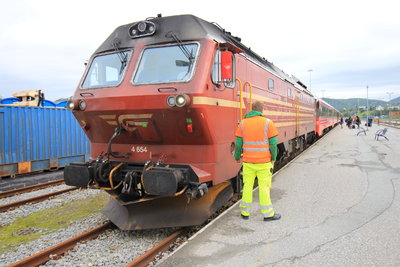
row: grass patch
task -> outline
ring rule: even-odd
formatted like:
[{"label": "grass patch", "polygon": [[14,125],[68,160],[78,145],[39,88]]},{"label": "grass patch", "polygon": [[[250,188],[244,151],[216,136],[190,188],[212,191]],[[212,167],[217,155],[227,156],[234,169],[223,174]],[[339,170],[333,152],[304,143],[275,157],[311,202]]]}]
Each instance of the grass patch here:
[{"label": "grass patch", "polygon": [[18,218],[12,223],[6,226],[0,227],[0,254],[4,253],[9,250],[20,245],[34,240],[42,236],[56,231],[62,228],[66,228],[74,222],[82,219],[100,211],[107,203],[109,199],[109,195],[105,193],[101,193],[87,198],[78,200],[48,209],[33,213],[25,217]]}]

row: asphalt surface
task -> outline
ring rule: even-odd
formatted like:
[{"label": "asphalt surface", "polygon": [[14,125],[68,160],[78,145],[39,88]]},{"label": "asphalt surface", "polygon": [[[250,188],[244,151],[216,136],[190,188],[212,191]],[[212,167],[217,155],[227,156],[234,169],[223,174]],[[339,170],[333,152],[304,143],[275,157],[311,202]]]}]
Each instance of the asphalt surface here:
[{"label": "asphalt surface", "polygon": [[255,208],[249,220],[241,219],[238,203],[200,233],[193,237],[169,257],[158,265],[163,266],[400,266],[400,129],[389,128],[387,135],[389,142],[384,139],[375,140],[374,135],[377,130],[384,128],[375,125],[367,131],[367,135],[361,134],[357,137],[358,130],[337,127],[317,143],[274,175],[271,196],[275,211],[282,214],[282,219],[278,221],[263,222],[258,205],[258,190],[254,191]]}]

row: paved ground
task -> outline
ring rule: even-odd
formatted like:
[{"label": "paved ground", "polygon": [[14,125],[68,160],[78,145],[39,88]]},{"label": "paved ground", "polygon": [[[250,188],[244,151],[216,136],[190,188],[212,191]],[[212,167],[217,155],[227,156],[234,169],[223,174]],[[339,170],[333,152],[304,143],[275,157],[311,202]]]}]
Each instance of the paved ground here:
[{"label": "paved ground", "polygon": [[[248,222],[241,219],[238,204],[233,207],[208,228],[193,238],[163,262],[159,266],[400,266],[400,130],[389,128],[387,135],[390,141],[382,140],[374,141],[374,133],[381,128],[375,125],[364,135],[356,136],[358,130],[337,127],[316,144],[275,175],[271,194],[275,209],[282,217],[281,221],[263,222],[258,205]],[[258,202],[258,191],[253,194]]]}]

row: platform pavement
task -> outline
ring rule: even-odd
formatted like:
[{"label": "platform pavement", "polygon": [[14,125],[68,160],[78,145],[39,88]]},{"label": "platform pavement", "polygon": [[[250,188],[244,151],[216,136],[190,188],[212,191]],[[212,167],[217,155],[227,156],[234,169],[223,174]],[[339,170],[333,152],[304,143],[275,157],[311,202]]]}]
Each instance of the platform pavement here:
[{"label": "platform pavement", "polygon": [[[280,221],[263,222],[257,203],[249,220],[241,219],[238,203],[232,207],[200,233],[193,237],[158,266],[400,266],[400,129],[389,128],[387,134],[389,141],[384,140],[374,141],[374,133],[381,128],[374,124],[365,135],[357,136],[358,130],[336,127],[331,132],[284,168],[274,175],[271,195],[275,210],[283,215]],[[258,192],[254,192],[254,202],[258,203]]]}]

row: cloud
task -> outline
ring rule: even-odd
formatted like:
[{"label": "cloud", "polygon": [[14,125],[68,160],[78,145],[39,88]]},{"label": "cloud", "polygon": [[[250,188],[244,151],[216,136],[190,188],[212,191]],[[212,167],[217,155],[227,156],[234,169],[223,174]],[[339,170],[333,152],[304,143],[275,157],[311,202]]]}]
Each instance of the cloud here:
[{"label": "cloud", "polygon": [[[319,78],[316,82],[319,86],[316,93],[320,96],[321,90],[325,90],[324,94],[333,98],[366,98],[366,87],[369,87],[368,94],[369,92],[369,98],[382,99],[387,100],[387,92],[392,92],[396,95],[400,94],[400,65],[398,62],[397,65],[389,65],[383,68],[373,68],[373,66],[367,70],[340,71],[329,73]],[[342,87],[344,83],[346,86]]]},{"label": "cloud", "polygon": [[179,14],[193,14],[209,21],[215,21],[234,35],[241,37],[244,44],[288,73],[300,78],[305,84],[309,84],[310,76],[309,69],[313,69],[311,76],[312,87],[317,95],[322,90],[326,90],[325,95],[336,97],[361,94],[367,84],[371,85],[371,95],[376,88],[376,97],[385,98],[387,89],[396,93],[391,98],[397,97],[400,93],[399,71],[400,53],[400,37],[398,33],[399,25],[397,2],[388,0],[374,1],[351,1],[339,0],[330,2],[313,0],[296,1],[292,0],[272,1],[255,0],[248,4],[232,1],[229,6],[224,2],[204,0],[201,5],[193,5],[179,0],[144,2],[139,5],[136,1],[123,0],[112,3],[104,0],[95,1],[91,0],[85,1],[17,0],[4,3],[0,12],[0,50],[1,66],[0,95],[10,96],[14,89],[44,89],[51,100],[61,95],[65,97],[72,95],[83,73],[83,64],[116,27],[162,13],[165,16]]}]

